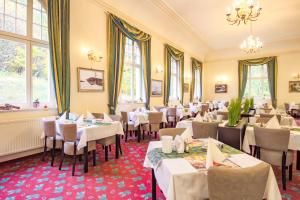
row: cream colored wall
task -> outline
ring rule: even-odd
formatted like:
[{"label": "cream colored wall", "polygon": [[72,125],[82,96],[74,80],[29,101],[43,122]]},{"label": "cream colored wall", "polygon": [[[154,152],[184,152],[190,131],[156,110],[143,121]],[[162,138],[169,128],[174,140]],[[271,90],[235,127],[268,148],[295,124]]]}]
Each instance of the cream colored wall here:
[{"label": "cream colored wall", "polygon": [[[220,99],[224,99],[229,100],[238,96],[238,59],[228,59],[224,60],[204,62],[203,82],[204,98],[206,100]],[[285,102],[290,102],[294,101],[296,102],[300,102],[300,95],[296,93],[289,93],[288,84],[289,81],[294,80],[292,76],[296,73],[300,73],[300,51],[296,51],[294,52],[290,52],[277,54],[278,64],[278,105],[281,105]],[[228,84],[228,93],[224,94],[214,94],[214,87],[217,81],[218,77],[224,77],[228,80],[224,83]]]}]

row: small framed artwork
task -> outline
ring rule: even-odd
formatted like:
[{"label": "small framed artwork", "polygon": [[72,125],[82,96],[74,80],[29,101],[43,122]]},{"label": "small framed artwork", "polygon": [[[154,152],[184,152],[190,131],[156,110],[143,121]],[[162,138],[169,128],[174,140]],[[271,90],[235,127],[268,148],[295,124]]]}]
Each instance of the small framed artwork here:
[{"label": "small framed artwork", "polygon": [[152,79],[151,84],[151,96],[155,96],[158,97],[162,96],[163,81],[159,80],[156,80]]},{"label": "small framed artwork", "polygon": [[189,91],[189,84],[188,83],[184,83],[184,93],[188,93]]},{"label": "small framed artwork", "polygon": [[300,93],[300,81],[289,81],[289,92],[292,93]]},{"label": "small framed artwork", "polygon": [[215,84],[215,93],[227,93],[227,88],[228,90],[227,85],[227,84]]},{"label": "small framed artwork", "polygon": [[104,91],[104,70],[98,70],[94,69],[82,68],[79,67],[77,71],[78,87],[78,91],[81,92],[95,92]]}]

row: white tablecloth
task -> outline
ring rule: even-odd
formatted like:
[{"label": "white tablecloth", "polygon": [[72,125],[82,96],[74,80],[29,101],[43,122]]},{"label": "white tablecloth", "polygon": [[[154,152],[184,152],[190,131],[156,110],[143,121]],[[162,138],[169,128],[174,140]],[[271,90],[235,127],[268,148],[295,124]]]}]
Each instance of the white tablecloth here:
[{"label": "white tablecloth", "polygon": [[[208,194],[207,177],[207,171],[205,170],[197,171],[189,162],[184,159],[180,158],[172,159],[163,159],[161,163],[155,168],[148,159],[146,154],[144,163],[144,167],[154,169],[154,171],[158,186],[159,186],[165,196],[168,200],[181,199],[175,195],[178,194],[178,191],[183,191],[182,195],[184,195],[184,200],[201,199],[205,199],[209,198]],[[265,192],[265,198],[272,200],[280,200],[281,196],[274,173],[271,167],[270,169],[268,179]],[[232,161],[234,160],[236,164],[242,167],[246,167],[253,166],[261,162],[255,158],[250,156],[246,154],[238,154],[232,156]],[[161,141],[154,141],[149,143],[147,152],[148,152],[155,148],[161,148]],[[181,179],[184,182],[180,182]]]},{"label": "white tablecloth", "polygon": [[[254,128],[250,126],[247,126],[245,133],[245,135],[243,143],[243,150],[248,153],[250,153],[250,149],[249,145],[256,145],[254,133]],[[300,132],[296,131],[292,131],[290,132],[289,149],[292,150],[300,150]]]},{"label": "white tablecloth", "polygon": [[[110,122],[110,124],[108,125],[87,125],[81,124],[83,125],[78,125],[77,130],[77,137],[79,141],[77,148],[78,150],[86,146],[88,141],[93,141],[105,138],[119,134],[120,135],[124,135],[123,128],[121,122],[115,121],[114,122]],[[59,122],[57,122],[56,125],[57,132],[59,135]],[[44,131],[41,136],[41,138],[45,138]]]},{"label": "white tablecloth", "polygon": [[[149,112],[153,112],[154,111],[149,111],[147,112],[129,112],[129,120],[134,122],[134,126],[137,127],[141,124],[145,124],[149,123],[148,116]],[[167,119],[165,111],[164,113],[163,111],[162,122],[167,123]]]}]

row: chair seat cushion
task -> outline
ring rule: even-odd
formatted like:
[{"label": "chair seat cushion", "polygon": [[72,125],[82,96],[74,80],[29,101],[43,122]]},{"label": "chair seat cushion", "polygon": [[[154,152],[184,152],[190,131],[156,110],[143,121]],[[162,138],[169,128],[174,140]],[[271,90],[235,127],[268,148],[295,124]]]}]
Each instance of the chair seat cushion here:
[{"label": "chair seat cushion", "polygon": [[[62,145],[62,140],[63,140],[62,136],[58,135],[56,137],[56,149],[61,149]],[[47,148],[48,148],[52,149],[53,147],[53,139],[55,138],[51,137],[47,137],[47,141],[46,144]]]},{"label": "chair seat cushion", "polygon": [[[151,124],[151,131],[159,131],[160,129],[160,124]],[[142,127],[143,130],[150,131],[150,124],[143,124]]]},{"label": "chair seat cushion", "polygon": [[115,136],[112,136],[105,138],[98,140],[97,139],[97,144],[100,144],[105,146],[113,144],[117,143],[116,142],[116,137]]},{"label": "chair seat cushion", "polygon": [[[282,152],[280,151],[276,151],[265,149],[261,149],[260,152],[260,159],[272,165],[278,166],[282,166]],[[293,158],[293,153],[292,151],[288,151],[286,159],[286,166],[288,166],[292,164]]]}]

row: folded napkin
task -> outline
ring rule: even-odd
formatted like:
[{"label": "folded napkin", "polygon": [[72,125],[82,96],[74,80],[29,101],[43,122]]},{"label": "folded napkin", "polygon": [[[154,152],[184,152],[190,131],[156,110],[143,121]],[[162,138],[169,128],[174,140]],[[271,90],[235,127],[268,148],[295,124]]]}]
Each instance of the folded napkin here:
[{"label": "folded napkin", "polygon": [[224,155],[216,145],[213,139],[209,138],[208,141],[207,149],[206,166],[207,169],[211,167],[212,167],[214,162],[221,163],[227,158]]},{"label": "folded napkin", "polygon": [[196,117],[195,116],[194,121],[203,122],[203,120],[202,116],[198,113]]},{"label": "folded napkin", "polygon": [[76,121],[77,124],[79,124],[83,123],[84,119],[84,115],[82,114]]},{"label": "folded napkin", "polygon": [[151,109],[155,112],[160,112],[154,107]]},{"label": "folded napkin", "polygon": [[216,121],[221,122],[223,119],[223,115],[216,115]]},{"label": "folded napkin", "polygon": [[86,116],[87,119],[95,119],[95,116],[93,115],[88,111],[85,113],[87,113]]},{"label": "folded napkin", "polygon": [[69,119],[75,121],[76,121],[79,116],[77,113],[70,112],[69,115]]},{"label": "folded napkin", "polygon": [[108,122],[113,122],[113,120],[105,113],[103,113],[104,118],[103,121]]},{"label": "folded napkin", "polygon": [[192,128],[190,125],[189,127],[185,129],[185,130],[181,135],[181,136],[184,140],[188,139],[186,140],[192,139],[193,133]]},{"label": "folded napkin", "polygon": [[175,146],[177,153],[184,153],[184,141],[183,137],[179,136],[181,135],[176,135],[175,140],[174,139]]},{"label": "folded napkin", "polygon": [[222,109],[223,112],[228,112],[228,108],[224,106]]},{"label": "folded napkin", "polygon": [[276,115],[273,117],[267,122],[266,127],[266,128],[275,129],[280,129],[281,127],[279,123]]},{"label": "folded napkin", "polygon": [[61,121],[67,120],[66,119],[66,112],[64,112],[63,115],[60,116],[58,120]]}]

